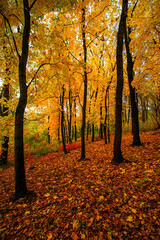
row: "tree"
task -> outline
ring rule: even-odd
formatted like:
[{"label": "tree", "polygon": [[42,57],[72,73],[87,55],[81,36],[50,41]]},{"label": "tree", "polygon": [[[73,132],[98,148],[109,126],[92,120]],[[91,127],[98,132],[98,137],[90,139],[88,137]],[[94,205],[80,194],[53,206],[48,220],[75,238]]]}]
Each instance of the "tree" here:
[{"label": "tree", "polygon": [[116,100],[115,119],[115,129],[114,148],[114,156],[112,160],[113,163],[119,163],[123,162],[124,159],[123,158],[121,149],[122,129],[122,103],[123,83],[123,39],[125,28],[127,12],[128,0],[123,0],[122,7],[122,11],[120,20],[119,25],[117,37],[117,48],[116,52],[117,66],[117,79],[116,96]]},{"label": "tree", "polygon": [[[87,54],[86,37],[86,19],[85,21],[86,10],[85,6],[83,6],[82,11],[82,33],[83,49],[84,61],[83,72],[84,70],[83,76],[83,80],[84,88],[83,97],[82,114],[82,118],[81,135],[81,160],[85,160],[85,136],[86,118],[86,114],[87,96]],[[84,4],[84,0],[82,1]]]},{"label": "tree", "polygon": [[62,93],[60,97],[61,112],[61,133],[63,146],[63,150],[66,155],[67,153],[65,142],[65,135],[64,120],[64,96],[65,92],[64,85],[62,87]]},{"label": "tree", "polygon": [[[9,106],[8,107],[9,101],[9,91],[10,77],[11,73],[10,66],[11,65],[10,52],[9,52],[5,42],[4,40],[4,45],[3,47],[6,64],[5,71],[5,80],[4,82],[2,91],[1,96],[4,100],[3,104],[0,107],[0,116],[5,117],[7,117],[8,116]],[[8,153],[9,141],[9,137],[6,133],[4,137],[3,136],[2,150],[0,162],[0,164],[5,165],[7,164],[8,160]]]},{"label": "tree", "polygon": [[[138,110],[138,105],[136,101],[136,98],[135,89],[132,85],[133,79],[133,73],[134,75],[133,68],[134,63],[132,57],[132,56],[129,45],[131,41],[130,36],[131,32],[131,28],[129,25],[128,28],[125,20],[124,37],[125,35],[125,44],[127,55],[127,66],[128,80],[130,92],[131,107],[132,121],[132,127],[133,141],[132,145],[137,145],[137,146],[141,145],[141,143],[139,133],[139,127]],[[127,7],[127,13],[128,11],[128,5]],[[135,4],[134,9],[136,5],[137,4]]]}]

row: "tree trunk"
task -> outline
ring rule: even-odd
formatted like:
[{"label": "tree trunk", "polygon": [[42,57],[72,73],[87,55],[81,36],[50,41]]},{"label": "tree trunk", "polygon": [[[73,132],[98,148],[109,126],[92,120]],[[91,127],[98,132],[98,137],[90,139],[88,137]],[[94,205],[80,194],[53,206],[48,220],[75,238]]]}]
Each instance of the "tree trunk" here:
[{"label": "tree trunk", "polygon": [[109,88],[108,90],[108,142],[110,142],[110,120],[109,107]]},{"label": "tree trunk", "polygon": [[100,139],[103,139],[103,127],[102,118],[103,120],[102,113],[102,104],[100,104]]},{"label": "tree trunk", "polygon": [[63,85],[62,89],[61,102],[60,100],[61,104],[61,134],[62,136],[63,150],[66,155],[67,153],[65,141],[65,135],[64,120],[64,94],[65,90],[64,89],[64,85]]},{"label": "tree trunk", "polygon": [[72,138],[71,134],[72,130],[71,132],[72,128],[72,92],[70,88],[70,85],[69,88],[69,123],[68,127],[69,137],[69,141],[70,145],[72,142]]},{"label": "tree trunk", "polygon": [[[92,142],[94,142],[95,134],[95,128],[94,123],[94,119],[92,119]],[[98,88],[97,88],[95,93],[94,106],[95,108],[95,103],[97,99],[98,92]]]},{"label": "tree trunk", "polygon": [[[49,145],[51,140],[50,131],[50,127],[48,127],[47,137],[48,141]],[[50,116],[48,116],[48,124],[50,120]]]},{"label": "tree trunk", "polygon": [[75,115],[74,124],[74,129],[75,141],[77,141],[77,132],[76,119],[76,99],[74,99],[74,113],[75,111],[74,117]]},{"label": "tree trunk", "polygon": [[135,90],[136,89],[132,87],[133,75],[133,67],[134,63],[132,59],[132,54],[131,54],[129,45],[131,40],[129,36],[131,32],[131,30],[129,26],[128,29],[128,33],[127,30],[127,26],[125,21],[125,43],[127,55],[127,66],[128,80],[130,92],[131,107],[132,125],[133,142],[132,145],[137,145],[137,146],[141,145],[141,143],[139,133],[139,127],[138,110],[138,106],[136,102]]},{"label": "tree trunk", "polygon": [[[3,165],[6,165],[8,161],[8,157],[9,137],[5,135],[3,138],[2,149],[1,155],[1,159],[0,163]],[[7,116],[8,116],[8,111],[9,109],[7,105],[6,107],[5,103],[7,103],[8,100],[9,102],[9,84],[5,84],[3,87],[3,94],[4,100],[5,102],[2,107],[2,111],[1,113],[2,117]],[[9,72],[9,69],[8,70]]]},{"label": "tree trunk", "polygon": [[28,0],[23,0],[24,14],[24,21],[25,19],[22,41],[22,50],[21,57],[19,54],[19,77],[20,95],[18,104],[16,109],[15,118],[15,195],[16,199],[23,197],[27,194],[26,180],[25,177],[24,155],[23,133],[23,123],[24,113],[27,102],[27,95],[26,74],[26,69],[28,57],[29,44],[30,28],[30,12]]},{"label": "tree trunk", "polygon": [[[7,105],[7,104],[9,100],[9,89],[10,73],[11,75],[10,68],[11,66],[10,55],[6,46],[3,46],[4,53],[6,62],[5,76],[5,80],[4,85],[2,91],[2,95],[0,96],[4,98],[4,103],[2,107],[0,106],[1,109],[0,114],[2,117],[7,116],[8,116],[8,112],[9,108]],[[1,155],[0,164],[5,165],[7,165],[8,161],[8,156],[9,138],[6,134],[3,138],[2,149]]]},{"label": "tree trunk", "polygon": [[[60,120],[61,114],[61,110],[59,110],[58,115],[58,133],[57,131],[58,137],[58,142],[60,139],[60,124],[61,126]],[[61,100],[61,97],[60,98]],[[61,103],[60,104],[61,106]]]},{"label": "tree trunk", "polygon": [[85,136],[86,118],[86,114],[87,96],[87,72],[86,68],[87,60],[87,51],[86,42],[86,38],[85,27],[86,29],[85,22],[85,6],[82,10],[82,36],[83,44],[84,62],[83,70],[84,74],[83,76],[84,90],[83,97],[82,114],[82,118],[81,135],[81,160],[85,160]]},{"label": "tree trunk", "polygon": [[118,33],[117,38],[117,49],[116,53],[117,65],[117,78],[116,97],[116,101],[115,120],[115,129],[114,148],[114,156],[112,160],[113,163],[120,163],[124,160],[122,154],[121,148],[122,132],[122,103],[123,83],[123,38],[125,26],[127,12],[128,0],[123,0],[122,10],[121,17],[119,25]]},{"label": "tree trunk", "polygon": [[104,126],[104,134],[105,144],[107,144],[107,111],[108,113],[107,108],[107,91],[106,89],[105,100],[105,113]]}]

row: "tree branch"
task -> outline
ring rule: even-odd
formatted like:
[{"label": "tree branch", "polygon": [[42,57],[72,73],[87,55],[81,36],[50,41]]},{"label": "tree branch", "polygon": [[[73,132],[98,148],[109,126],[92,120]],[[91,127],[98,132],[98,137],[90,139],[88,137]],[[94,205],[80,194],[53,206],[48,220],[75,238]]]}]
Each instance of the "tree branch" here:
[{"label": "tree branch", "polygon": [[47,65],[51,65],[51,63],[45,63],[41,64],[34,75],[32,79],[29,83],[27,87],[27,90],[33,81],[34,81],[37,74],[41,68],[42,66]]},{"label": "tree branch", "polygon": [[0,13],[6,21],[9,27],[12,37],[14,44],[16,52],[19,58],[20,58],[20,54],[19,54],[16,42],[12,29],[8,18],[1,12]]},{"label": "tree branch", "polygon": [[32,9],[37,0],[34,0],[29,8],[29,11]]},{"label": "tree branch", "polygon": [[97,34],[95,38],[94,38],[88,43],[87,47],[89,47],[94,40],[97,39],[100,41],[101,40],[99,40],[97,35],[101,33],[107,29],[108,27],[108,26],[102,30]]},{"label": "tree branch", "polygon": [[13,17],[17,18],[18,21],[23,25],[22,21],[14,14],[10,14],[9,16],[15,16]]}]

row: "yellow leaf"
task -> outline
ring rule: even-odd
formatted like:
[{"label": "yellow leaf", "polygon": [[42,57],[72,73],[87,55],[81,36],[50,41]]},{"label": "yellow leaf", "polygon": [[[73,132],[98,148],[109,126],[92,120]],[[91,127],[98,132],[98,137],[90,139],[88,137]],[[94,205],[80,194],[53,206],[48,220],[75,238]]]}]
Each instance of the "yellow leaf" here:
[{"label": "yellow leaf", "polygon": [[55,196],[52,198],[56,199],[59,197]]},{"label": "yellow leaf", "polygon": [[131,214],[129,217],[128,215],[127,221],[132,222],[133,220]]},{"label": "yellow leaf", "polygon": [[26,211],[25,214],[26,215],[30,214],[30,211]]},{"label": "yellow leaf", "polygon": [[131,196],[136,199],[137,199],[137,196],[133,196],[135,195]]},{"label": "yellow leaf", "polygon": [[47,240],[53,239],[52,238],[52,232],[49,232]]},{"label": "yellow leaf", "polygon": [[135,209],[131,209],[132,212],[135,213],[138,211]]},{"label": "yellow leaf", "polygon": [[102,194],[99,198],[99,200],[104,200],[104,196]]},{"label": "yellow leaf", "polygon": [[80,212],[76,215],[82,216],[83,214],[84,213]]},{"label": "yellow leaf", "polygon": [[73,227],[74,229],[79,227],[79,222],[76,220],[74,220],[73,223]]},{"label": "yellow leaf", "polygon": [[86,235],[85,237],[85,234],[81,233],[81,239],[85,239]]},{"label": "yellow leaf", "polygon": [[50,193],[47,193],[43,196],[48,197],[50,196]]},{"label": "yellow leaf", "polygon": [[79,238],[76,233],[73,232],[72,235],[72,239],[74,240],[78,240]]}]

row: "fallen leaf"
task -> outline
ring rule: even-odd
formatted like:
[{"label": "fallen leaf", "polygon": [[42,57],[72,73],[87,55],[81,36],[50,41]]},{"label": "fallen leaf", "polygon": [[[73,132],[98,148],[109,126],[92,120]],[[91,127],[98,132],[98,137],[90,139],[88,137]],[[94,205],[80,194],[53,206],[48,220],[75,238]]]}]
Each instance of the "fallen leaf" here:
[{"label": "fallen leaf", "polygon": [[131,215],[127,217],[127,221],[132,222],[133,220]]}]

